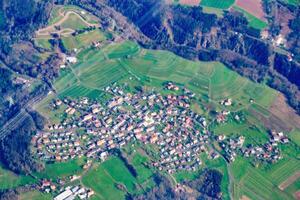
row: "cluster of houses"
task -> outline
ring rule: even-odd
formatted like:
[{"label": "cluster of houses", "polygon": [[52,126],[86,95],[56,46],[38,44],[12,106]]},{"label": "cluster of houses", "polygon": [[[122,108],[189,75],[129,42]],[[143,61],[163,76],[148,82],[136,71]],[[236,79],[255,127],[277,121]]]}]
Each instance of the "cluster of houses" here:
[{"label": "cluster of houses", "polygon": [[[50,105],[55,109],[63,106],[66,117],[61,123],[49,126],[47,130],[40,132],[32,139],[39,158],[46,161],[54,161],[58,162],[65,161],[79,157],[85,156],[90,160],[92,159],[105,160],[113,149],[120,148],[133,141],[138,141],[144,144],[151,144],[155,146],[158,153],[157,159],[151,163],[156,168],[172,173],[178,170],[197,170],[202,163],[200,159],[201,152],[205,152],[209,158],[214,159],[219,157],[219,153],[214,150],[211,144],[211,134],[208,132],[206,119],[195,112],[190,108],[191,102],[195,94],[183,87],[179,87],[172,83],[167,83],[164,88],[171,91],[163,95],[154,91],[150,92],[139,91],[134,94],[130,93],[126,93],[119,87],[108,87],[104,90],[111,95],[110,99],[103,103],[85,98],[75,100],[71,100],[66,98],[62,100],[56,100]],[[285,143],[289,140],[281,133],[271,132],[270,142],[262,146],[252,146],[244,147],[245,138],[241,136],[237,138],[227,138],[223,134],[216,138],[222,148],[223,156],[230,162],[234,161],[238,153],[246,157],[255,157],[261,160],[273,162],[280,159],[280,153],[276,145],[279,142]],[[221,111],[216,119],[219,123],[226,120],[226,116],[231,113],[227,111]],[[232,104],[231,98],[222,102],[222,104],[228,106]],[[176,94],[172,92],[176,90]]]},{"label": "cluster of houses", "polygon": [[229,162],[233,162],[238,154],[240,153],[242,156],[247,157],[251,157],[257,159],[257,160],[272,163],[278,162],[277,161],[282,158],[278,146],[279,143],[285,144],[289,142],[289,141],[286,135],[285,135],[281,132],[271,131],[271,136],[268,142],[264,144],[255,146],[251,144],[246,146],[248,147],[244,147],[245,137],[242,136],[236,137],[227,138],[225,135],[221,135],[217,136],[217,140],[223,150],[224,156]]},{"label": "cluster of houses", "polygon": [[77,199],[84,200],[88,199],[95,194],[93,190],[85,188],[80,185],[76,185],[78,186],[69,186],[62,190],[54,199],[55,200],[73,200]]},{"label": "cluster of houses", "polygon": [[164,95],[154,92],[149,93],[145,92],[139,92],[135,94],[126,93],[121,89],[117,87],[113,88],[109,87],[105,90],[113,96],[104,104],[85,98],[75,100],[63,99],[54,101],[52,106],[56,108],[62,106],[66,106],[65,113],[68,117],[59,124],[49,126],[48,130],[39,133],[34,137],[33,142],[36,148],[37,154],[42,160],[49,161],[64,161],[78,157],[85,156],[89,158],[94,158],[102,160],[106,159],[112,149],[121,147],[136,139],[145,144],[156,144],[160,153],[160,159],[152,165],[162,170],[166,170],[171,173],[178,169],[195,170],[201,163],[199,156],[200,152],[207,151],[205,143],[208,143],[209,137],[206,130],[206,119],[194,112],[190,108],[190,102],[195,94],[184,88],[181,95],[168,94],[170,95]]}]

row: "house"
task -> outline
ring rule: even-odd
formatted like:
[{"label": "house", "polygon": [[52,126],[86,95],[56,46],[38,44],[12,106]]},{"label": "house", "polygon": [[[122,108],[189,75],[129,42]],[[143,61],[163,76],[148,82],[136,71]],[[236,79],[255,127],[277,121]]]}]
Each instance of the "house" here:
[{"label": "house", "polygon": [[68,56],[67,58],[66,56],[66,61],[73,64],[77,62],[77,58],[76,57]]}]

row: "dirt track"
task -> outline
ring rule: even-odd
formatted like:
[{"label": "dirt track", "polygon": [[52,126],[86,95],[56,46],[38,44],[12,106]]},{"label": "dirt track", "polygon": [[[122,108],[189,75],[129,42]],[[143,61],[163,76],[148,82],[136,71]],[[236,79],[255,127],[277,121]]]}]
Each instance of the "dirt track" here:
[{"label": "dirt track", "polygon": [[193,6],[198,6],[200,4],[200,0],[180,0],[180,4],[188,5]]},{"label": "dirt track", "polygon": [[92,24],[88,22],[84,19],[83,19],[81,15],[80,16],[77,12],[71,11],[69,11],[64,14],[60,13],[60,15],[64,15],[62,16],[64,17],[57,22],[44,28],[40,29],[37,32],[36,30],[36,35],[39,36],[48,36],[52,33],[55,33],[63,35],[68,35],[72,34],[75,30],[71,29],[63,29],[59,31],[58,32],[55,28],[56,26],[60,26],[63,22],[67,20],[70,15],[75,15],[84,23],[88,26],[92,26],[99,27],[99,24]]}]

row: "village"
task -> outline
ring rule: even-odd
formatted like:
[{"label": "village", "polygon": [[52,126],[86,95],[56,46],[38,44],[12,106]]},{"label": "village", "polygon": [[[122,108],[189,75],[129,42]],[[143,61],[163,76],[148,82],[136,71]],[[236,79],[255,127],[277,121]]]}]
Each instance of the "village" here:
[{"label": "village", "polygon": [[[200,158],[201,153],[207,154],[208,159],[216,159],[223,156],[227,162],[233,162],[237,155],[255,158],[261,161],[273,163],[281,159],[278,143],[289,143],[288,138],[281,132],[270,131],[269,143],[259,146],[244,146],[245,136],[233,137],[222,135],[215,136],[209,131],[208,122],[206,118],[198,114],[191,109],[191,101],[195,98],[195,94],[184,87],[178,86],[173,83],[169,82],[164,85],[165,95],[153,91],[149,92],[140,91],[134,94],[127,93],[120,87],[106,87],[105,90],[111,97],[104,103],[84,98],[73,100],[67,98],[54,100],[49,106],[55,110],[65,105],[64,113],[65,117],[61,123],[51,125],[44,131],[35,135],[32,141],[39,159],[47,162],[62,162],[81,157],[87,158],[87,163],[82,167],[87,170],[92,164],[92,160],[105,161],[114,149],[123,147],[136,141],[145,145],[154,145],[158,153],[158,158],[150,164],[160,171],[164,171],[170,174],[175,173],[180,170],[195,171],[200,168],[203,162]],[[229,111],[223,110],[216,115],[216,123],[225,123],[228,117],[232,115]],[[226,107],[231,106],[233,100],[227,99],[219,103]],[[68,194],[72,198],[76,196],[67,188],[62,193]],[[213,144],[216,140],[223,151],[217,151]],[[87,198],[92,192],[82,195],[83,199]],[[233,119],[240,120],[239,116],[235,114]]]}]

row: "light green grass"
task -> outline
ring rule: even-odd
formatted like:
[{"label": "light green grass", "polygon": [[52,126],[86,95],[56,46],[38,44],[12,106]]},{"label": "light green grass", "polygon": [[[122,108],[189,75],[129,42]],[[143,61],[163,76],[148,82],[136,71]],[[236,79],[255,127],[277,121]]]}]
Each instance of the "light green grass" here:
[{"label": "light green grass", "polygon": [[[63,6],[54,6],[51,12],[49,22],[48,24],[51,25],[56,23],[62,19],[63,17],[64,16],[59,14],[61,13],[59,12],[64,13],[68,11],[72,11],[75,12],[80,15],[83,19],[90,23],[98,23],[98,18],[93,15],[89,13],[88,13],[79,7],[72,5],[65,5]],[[86,14],[82,14],[82,11],[86,12],[84,13]]]},{"label": "light green grass", "polygon": [[107,173],[109,173],[110,176],[115,182],[122,183],[126,186],[127,190],[132,193],[135,189],[135,184],[136,180],[133,176],[129,171],[125,165],[120,159],[116,157],[113,157],[111,158],[102,164],[102,166]]},{"label": "light green grass", "polygon": [[136,43],[130,41],[126,41],[122,43],[119,43],[111,45],[108,46],[103,49],[104,52],[110,60],[111,59],[121,58],[125,56],[131,56],[135,55],[139,52],[140,48]]},{"label": "light green grass", "polygon": [[234,4],[234,0],[201,0],[201,1],[200,5],[210,7],[222,9],[228,9]]},{"label": "light green grass", "polygon": [[202,6],[203,10],[204,13],[213,14],[215,14],[219,17],[223,17],[224,15],[224,10],[222,9],[210,7]]},{"label": "light green grass", "polygon": [[300,146],[300,130],[296,129],[294,130],[288,134],[289,138],[299,146]]},{"label": "light green grass", "polygon": [[45,178],[54,180],[58,178],[64,177],[72,175],[77,174],[83,171],[82,167],[84,163],[83,160],[84,159],[74,159],[76,160],[72,160],[65,162],[51,164],[47,164],[44,171],[43,171],[39,173],[35,173],[34,175],[39,178]]},{"label": "light green grass", "polygon": [[264,21],[258,18],[241,8],[237,6],[234,6],[234,9],[244,14],[244,15],[247,19],[249,23],[248,25],[251,27],[261,30],[267,27],[268,26],[267,22]]},{"label": "light green grass", "polygon": [[32,177],[28,176],[19,175],[15,174],[12,172],[1,167],[0,165],[0,190],[9,189],[15,188],[15,187],[19,186],[23,186],[23,185],[36,183],[36,179],[35,181]]},{"label": "light green grass", "polygon": [[54,24],[59,21],[62,17],[63,16],[59,15],[59,12],[61,7],[56,6],[55,5],[52,9],[48,23],[49,25]]},{"label": "light green grass", "polygon": [[61,24],[61,28],[63,29],[67,29],[80,30],[86,28],[87,26],[83,21],[81,18],[76,15],[72,13],[71,13],[67,19],[68,20],[66,20]]},{"label": "light green grass", "polygon": [[[124,199],[125,195],[125,192],[118,189],[117,189],[116,185],[117,181],[121,180],[126,182],[127,183],[126,188],[128,187],[132,187],[132,176],[130,176],[129,174],[130,178],[125,177],[124,174],[128,175],[128,171],[122,164],[122,162],[120,165],[120,161],[116,161],[117,158],[112,158],[95,168],[91,170],[86,174],[85,175],[82,180],[83,184],[88,187],[93,189],[97,194],[100,200],[101,199],[113,200],[116,199]],[[107,171],[109,166],[114,168],[109,170],[111,171],[109,172]],[[117,174],[110,174],[110,172],[113,172]],[[115,180],[116,176],[118,180]],[[125,170],[125,172],[123,171],[122,170]]]},{"label": "light green grass", "polygon": [[35,42],[38,47],[41,47],[47,49],[47,50],[51,50],[52,48],[51,43],[50,45],[49,39],[40,38],[36,38],[38,39],[35,39]]},{"label": "light green grass", "polygon": [[300,0],[285,0],[286,2],[290,4],[295,6],[299,6],[300,2]]},{"label": "light green grass", "polygon": [[79,49],[80,48],[88,47],[88,46],[92,45],[93,42],[100,42],[105,40],[106,38],[104,34],[98,29],[92,31],[80,34],[75,36],[63,37],[62,39],[63,45],[64,45],[66,49],[71,50],[75,48]]},{"label": "light green grass", "polygon": [[144,165],[148,162],[148,158],[144,156],[137,152],[137,153],[134,154],[132,160],[132,164],[136,170],[138,175],[137,178],[138,182],[141,183],[142,183],[150,179],[150,178],[153,174],[152,170]]}]

